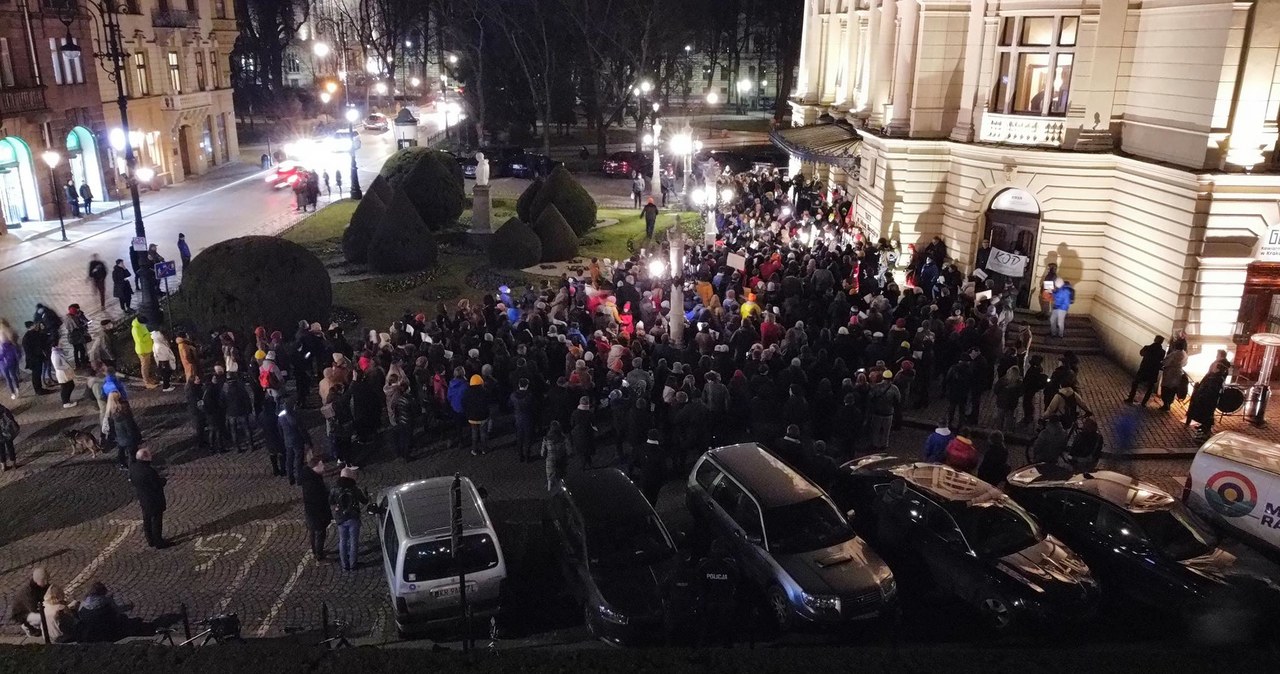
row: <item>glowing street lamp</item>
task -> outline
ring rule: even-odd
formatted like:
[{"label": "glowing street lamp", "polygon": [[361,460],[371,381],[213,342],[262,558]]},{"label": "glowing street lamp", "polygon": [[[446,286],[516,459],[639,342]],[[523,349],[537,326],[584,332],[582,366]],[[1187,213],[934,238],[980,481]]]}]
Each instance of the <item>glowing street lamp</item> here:
[{"label": "glowing street lamp", "polygon": [[717,92],[711,90],[706,96],[706,100],[707,104],[713,106],[718,104],[719,100],[719,96]]},{"label": "glowing street lamp", "polygon": [[337,82],[330,81],[325,84],[325,91],[331,95],[335,93],[338,87]]},{"label": "glowing street lamp", "polygon": [[413,87],[417,87],[421,85],[421,79],[415,76],[410,79],[410,85]]},{"label": "glowing street lamp", "polygon": [[49,169],[49,176],[50,194],[55,203],[59,221],[62,240],[67,241],[68,239],[66,234],[65,225],[62,208],[62,200],[58,192],[56,182],[54,170],[61,160],[61,155],[56,151],[51,149],[44,151],[40,156]]},{"label": "glowing street lamp", "polygon": [[388,90],[386,83],[380,81],[375,84],[375,91],[380,95],[385,95]]},{"label": "glowing street lamp", "polygon": [[642,93],[648,94],[653,88],[653,84],[647,79],[640,82],[639,87]]},{"label": "glowing street lamp", "polygon": [[323,91],[319,94],[319,98],[322,104],[326,105],[332,100],[332,96],[328,91]]},{"label": "glowing street lamp", "polygon": [[648,265],[649,276],[654,279],[660,279],[666,274],[666,266],[663,260],[659,258],[655,258]]},{"label": "glowing street lamp", "polygon": [[316,57],[322,59],[326,58],[331,52],[330,46],[327,43],[316,41],[313,46],[313,52]]},{"label": "glowing street lamp", "polygon": [[458,62],[458,57],[454,54],[450,54],[447,58],[448,63],[455,66]]}]

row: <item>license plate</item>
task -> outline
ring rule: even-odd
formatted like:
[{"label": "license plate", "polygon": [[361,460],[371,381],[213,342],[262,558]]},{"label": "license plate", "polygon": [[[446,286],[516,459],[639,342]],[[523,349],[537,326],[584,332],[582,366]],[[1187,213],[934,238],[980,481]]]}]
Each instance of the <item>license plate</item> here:
[{"label": "license plate", "polygon": [[[456,598],[460,598],[460,589],[457,584],[435,589],[431,591],[432,597],[437,599]],[[468,593],[474,593],[476,587],[474,583],[467,583],[467,589]]]}]

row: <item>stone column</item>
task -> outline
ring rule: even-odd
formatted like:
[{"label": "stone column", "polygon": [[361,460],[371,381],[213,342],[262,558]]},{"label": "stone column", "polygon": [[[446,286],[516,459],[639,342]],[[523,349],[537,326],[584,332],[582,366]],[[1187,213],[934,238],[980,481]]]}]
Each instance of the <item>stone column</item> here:
[{"label": "stone column", "polygon": [[897,9],[896,0],[883,0],[879,14],[879,23],[872,63],[872,74],[869,126],[876,129],[887,124],[889,120],[885,116],[885,107],[889,101],[889,96],[892,85],[894,49],[896,38]]},{"label": "stone column", "polygon": [[972,0],[967,27],[961,95],[961,106],[958,112],[957,121],[950,135],[951,139],[958,142],[972,142],[975,137],[976,110],[982,103],[979,93],[979,85],[984,47],[984,17],[986,6],[986,0]]},{"label": "stone column", "polygon": [[916,58],[916,40],[919,12],[918,0],[898,0],[898,13],[897,48],[895,52],[895,65],[891,102],[893,109],[892,117],[887,122],[891,133],[898,135],[906,135],[910,133]]},{"label": "stone column", "polygon": [[491,202],[490,185],[474,185],[473,194],[472,220],[469,234],[482,236],[492,234],[494,230],[491,221]]},{"label": "stone column", "polygon": [[817,51],[821,41],[821,20],[818,14],[822,0],[805,0],[798,66],[798,74],[796,91],[798,99],[803,102],[811,102],[817,95],[820,82],[817,71],[818,63]]},{"label": "stone column", "polygon": [[[1275,149],[1275,112],[1270,103],[1280,46],[1280,3],[1272,0],[1253,4],[1253,20],[1239,77],[1235,110],[1231,123],[1226,162],[1232,166],[1248,169],[1264,161]],[[1270,131],[1263,130],[1268,121],[1272,123]],[[1236,12],[1248,12],[1244,7]]]}]

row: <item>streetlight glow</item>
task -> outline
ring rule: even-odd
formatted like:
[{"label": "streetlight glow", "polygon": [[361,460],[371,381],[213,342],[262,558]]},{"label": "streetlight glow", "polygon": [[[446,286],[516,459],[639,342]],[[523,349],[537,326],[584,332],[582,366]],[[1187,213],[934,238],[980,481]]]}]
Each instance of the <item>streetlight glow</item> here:
[{"label": "streetlight glow", "polygon": [[46,150],[40,155],[45,164],[51,169],[55,168],[61,162],[61,154],[54,150]]},{"label": "streetlight glow", "polygon": [[410,85],[414,87],[418,87],[421,83],[421,79],[415,76],[410,79]]},{"label": "streetlight glow", "polygon": [[716,105],[719,101],[719,97],[716,92],[712,91],[706,95],[706,102],[710,105]]},{"label": "streetlight glow", "polygon": [[331,50],[328,44],[323,42],[315,42],[313,46],[313,52],[315,56],[322,59],[326,57],[330,54]]},{"label": "streetlight glow", "polygon": [[332,95],[326,91],[322,91],[319,96],[321,103],[327,105],[331,101]]},{"label": "streetlight glow", "polygon": [[349,123],[354,123],[358,120],[360,115],[359,111],[356,108],[352,107],[347,109],[345,113],[345,117]]},{"label": "streetlight glow", "polygon": [[688,53],[692,51],[692,45],[685,45],[684,49],[686,53]]},{"label": "streetlight glow", "polygon": [[658,112],[660,108],[660,104],[658,102],[654,102],[651,107],[652,107],[653,112]]},{"label": "streetlight glow", "polygon": [[149,183],[154,177],[155,173],[153,169],[149,167],[144,166],[142,167],[138,167],[135,171],[135,176],[138,181],[145,183]]},{"label": "streetlight glow", "polygon": [[721,203],[726,203],[730,202],[734,197],[734,191],[728,188],[724,188],[719,194]]},{"label": "streetlight glow", "polygon": [[335,93],[338,87],[337,82],[330,81],[325,84],[325,89],[327,93],[331,94]]},{"label": "streetlight glow", "polygon": [[751,90],[751,82],[745,79],[741,79],[737,84],[737,86],[739,93],[745,93]]},{"label": "streetlight glow", "polygon": [[450,54],[447,58],[449,64],[453,65],[458,63],[458,57],[454,54]]},{"label": "streetlight glow", "polygon": [[700,188],[693,190],[690,196],[693,203],[697,206],[703,205],[707,200],[707,192]]},{"label": "streetlight glow", "polygon": [[649,273],[652,278],[661,278],[665,275],[666,269],[665,263],[660,259],[653,259],[648,266]]},{"label": "streetlight glow", "polygon": [[641,91],[647,94],[653,89],[653,85],[648,79],[641,81],[639,86]]},{"label": "streetlight glow", "polygon": [[375,91],[380,95],[385,95],[388,90],[386,83],[381,81],[375,84]]}]

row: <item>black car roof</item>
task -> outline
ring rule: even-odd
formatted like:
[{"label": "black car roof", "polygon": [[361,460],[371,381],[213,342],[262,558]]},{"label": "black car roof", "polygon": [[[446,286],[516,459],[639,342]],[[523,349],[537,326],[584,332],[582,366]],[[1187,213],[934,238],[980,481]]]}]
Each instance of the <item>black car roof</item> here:
[{"label": "black car roof", "polygon": [[1131,512],[1146,512],[1166,510],[1176,503],[1176,498],[1154,485],[1123,474],[1111,471],[1101,471],[1081,473],[1055,466],[1033,465],[1010,474],[1007,481],[1013,486],[1028,488],[1066,488],[1090,494]]},{"label": "black car roof", "polygon": [[972,475],[942,464],[917,462],[906,465],[895,466],[887,470],[892,474],[901,478],[941,499],[966,504],[982,503],[998,499],[1004,494],[998,489]]},{"label": "black car roof", "polygon": [[653,513],[651,506],[631,480],[617,468],[607,468],[574,473],[564,479],[563,486],[566,494],[589,525],[599,522],[629,517],[644,516]]},{"label": "black car roof", "polygon": [[756,443],[745,443],[712,449],[708,454],[738,481],[750,490],[764,508],[778,507],[809,500],[824,495],[820,489],[781,460]]}]

